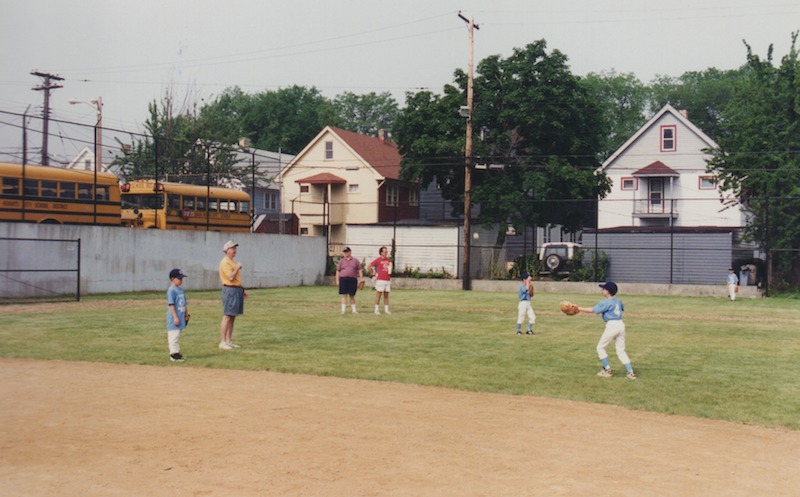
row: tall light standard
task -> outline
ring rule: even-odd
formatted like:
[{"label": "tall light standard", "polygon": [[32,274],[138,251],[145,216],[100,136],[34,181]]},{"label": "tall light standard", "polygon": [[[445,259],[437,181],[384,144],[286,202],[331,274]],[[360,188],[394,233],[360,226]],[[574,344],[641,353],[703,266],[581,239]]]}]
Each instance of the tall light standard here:
[{"label": "tall light standard", "polygon": [[97,118],[95,129],[95,163],[94,167],[95,171],[102,167],[102,108],[103,104],[102,97],[97,97],[86,101],[75,99],[69,99],[68,103],[73,105],[81,103],[94,106],[96,108]]},{"label": "tall light standard", "polygon": [[96,107],[97,119],[95,129],[95,152],[93,196],[94,200],[94,222],[96,225],[97,219],[97,173],[99,168],[102,167],[102,105],[103,107],[102,97],[97,97],[86,101],[75,99],[69,99],[68,103],[73,105],[82,103]]}]

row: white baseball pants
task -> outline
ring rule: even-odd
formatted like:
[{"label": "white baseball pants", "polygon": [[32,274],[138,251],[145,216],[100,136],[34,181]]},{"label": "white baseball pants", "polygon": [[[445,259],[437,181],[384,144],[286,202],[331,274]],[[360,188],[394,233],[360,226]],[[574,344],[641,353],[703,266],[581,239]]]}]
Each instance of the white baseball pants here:
[{"label": "white baseball pants", "polygon": [[597,351],[598,355],[601,360],[606,359],[608,355],[605,348],[614,340],[617,355],[622,364],[630,364],[630,360],[625,350],[626,342],[626,334],[625,325],[622,320],[612,320],[607,322],[603,333],[597,346]]}]

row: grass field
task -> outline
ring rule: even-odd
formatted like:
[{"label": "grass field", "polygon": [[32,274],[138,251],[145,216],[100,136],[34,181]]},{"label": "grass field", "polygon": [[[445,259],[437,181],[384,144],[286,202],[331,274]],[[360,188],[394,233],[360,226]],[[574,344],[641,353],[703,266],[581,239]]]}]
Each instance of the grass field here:
[{"label": "grass field", "polygon": [[192,291],[190,283],[186,291],[192,320],[181,341],[186,363],[169,363],[166,343],[164,295],[160,293],[91,296],[72,303],[0,306],[0,356],[7,357],[161,365],[168,367],[194,367],[262,370],[419,384],[475,391],[562,398],[653,411],[800,430],[800,307],[797,300],[782,298],[737,300],[734,304],[723,298],[626,296],[623,284],[620,296],[625,304],[629,354],[640,379],[627,381],[611,345],[609,355],[617,376],[606,380],[595,376],[600,366],[594,350],[604,325],[598,316],[563,316],[556,303],[564,298],[589,307],[602,295],[538,294],[533,302],[537,315],[536,336],[515,335],[516,293],[402,290],[392,293],[393,315],[373,315],[371,291],[359,293],[359,314],[340,315],[338,294],[330,286],[250,290],[244,314],[238,318],[234,338],[243,348],[226,352],[217,349],[220,306],[218,291]]}]

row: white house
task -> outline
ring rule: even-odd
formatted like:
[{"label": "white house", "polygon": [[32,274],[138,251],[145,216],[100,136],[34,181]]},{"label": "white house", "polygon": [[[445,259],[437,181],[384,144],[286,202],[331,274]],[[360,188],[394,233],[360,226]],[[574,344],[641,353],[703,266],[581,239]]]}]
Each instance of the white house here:
[{"label": "white house", "polygon": [[683,114],[667,104],[602,164],[602,170],[612,181],[612,191],[598,203],[598,229],[621,227],[651,227],[696,228],[700,227],[739,228],[745,225],[745,214],[733,203],[722,202],[715,175],[706,171],[706,160],[709,156],[705,149],[717,148],[717,144]]}]

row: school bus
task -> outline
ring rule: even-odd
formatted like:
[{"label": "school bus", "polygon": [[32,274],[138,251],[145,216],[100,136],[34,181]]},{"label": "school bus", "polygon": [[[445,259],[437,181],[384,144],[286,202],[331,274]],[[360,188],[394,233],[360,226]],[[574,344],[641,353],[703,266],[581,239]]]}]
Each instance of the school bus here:
[{"label": "school bus", "polygon": [[251,223],[250,214],[250,197],[247,193],[233,189],[168,182],[156,182],[152,180],[135,180],[121,186],[122,203],[121,218],[122,225],[135,228],[250,232]]},{"label": "school bus", "polygon": [[108,173],[68,169],[62,167],[0,163],[0,221],[13,222],[33,222],[45,224],[77,224],[120,225],[120,190],[117,177]]}]

